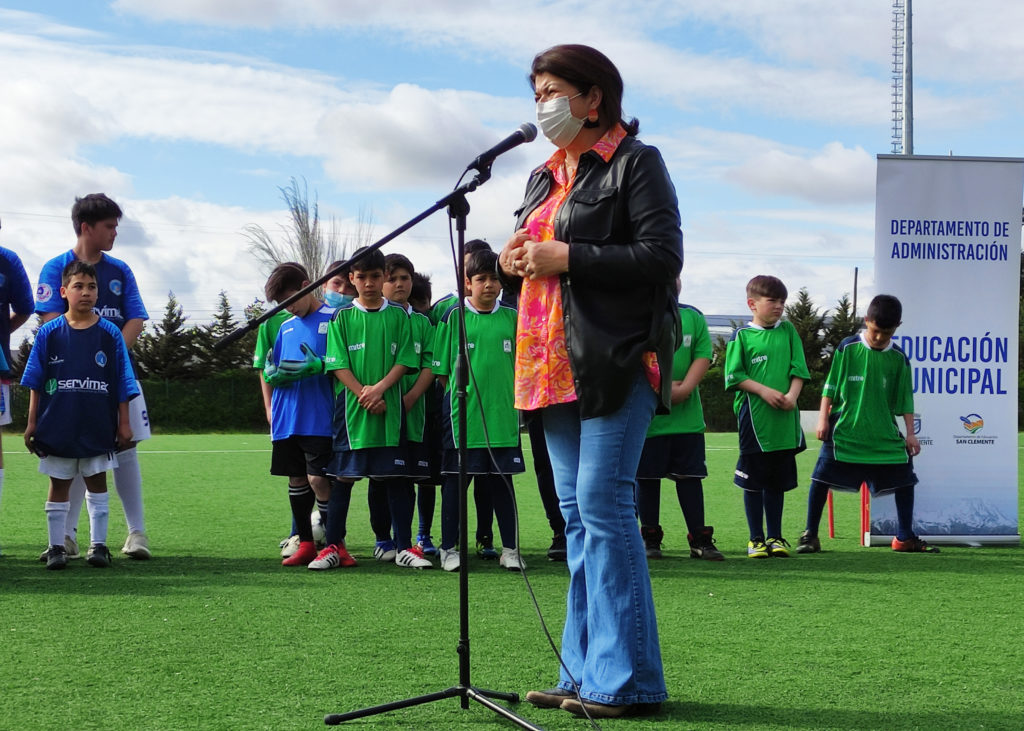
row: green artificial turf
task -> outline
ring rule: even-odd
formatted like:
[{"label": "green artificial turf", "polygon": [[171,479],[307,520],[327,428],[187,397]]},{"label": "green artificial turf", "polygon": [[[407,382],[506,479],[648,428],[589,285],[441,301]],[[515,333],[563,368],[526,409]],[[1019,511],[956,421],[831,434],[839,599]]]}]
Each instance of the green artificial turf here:
[{"label": "green artificial turf", "polygon": [[[15,434],[7,433],[0,544],[0,729],[322,729],[322,716],[441,690],[458,682],[458,576],[437,570],[418,572],[374,562],[363,485],[354,490],[347,545],[360,561],[358,568],[321,573],[280,567],[277,544],[288,533],[289,517],[284,480],[268,476],[269,442],[261,435],[157,436],[140,447],[153,561],[136,563],[115,553],[114,567],[104,571],[74,560],[64,572],[47,572],[36,559],[45,542],[45,480]],[[740,493],[731,485],[735,435],[708,435],[707,517],[727,558],[723,564],[690,560],[674,490],[664,481],[662,517],[667,556],[651,566],[670,700],[655,719],[604,722],[601,727],[713,729],[1015,729],[1024,726],[1024,699],[1018,670],[1024,666],[1024,555],[1019,548],[943,548],[939,555],[911,555],[858,546],[859,498],[842,494],[836,496],[837,534],[820,555],[754,561],[745,558],[746,533]],[[478,687],[519,692],[553,685],[557,667],[520,577],[474,558],[470,576],[472,682]],[[550,536],[531,474],[517,479],[524,557],[544,616],[557,638],[563,617],[566,568],[543,557]],[[512,724],[474,702],[467,711],[451,699],[347,723],[348,728],[440,729],[513,728]],[[584,720],[520,703],[515,712],[546,729],[586,729]],[[784,530],[794,545],[804,522],[806,487],[789,494]],[[112,500],[110,545],[118,549],[126,534],[119,502]],[[801,478],[807,479],[814,457],[814,449],[800,456]]]}]

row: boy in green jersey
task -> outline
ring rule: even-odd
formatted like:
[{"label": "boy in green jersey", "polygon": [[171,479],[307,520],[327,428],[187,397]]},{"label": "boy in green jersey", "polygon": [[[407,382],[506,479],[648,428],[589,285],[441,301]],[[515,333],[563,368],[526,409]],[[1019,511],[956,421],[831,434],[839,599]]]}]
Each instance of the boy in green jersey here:
[{"label": "boy in green jersey", "polygon": [[660,502],[660,480],[667,477],[675,481],[677,496],[687,528],[691,558],[720,561],[725,558],[714,544],[713,527],[705,525],[702,479],[707,477],[704,434],[705,424],[698,386],[711,364],[712,349],[707,323],[702,313],[692,306],[679,304],[679,313],[682,330],[682,339],[673,356],[672,375],[672,409],[670,414],[655,416],[649,428],[637,472],[637,510],[648,558],[660,558],[664,532],[659,524]]},{"label": "boy in green jersey", "polygon": [[329,326],[325,370],[335,375],[334,457],[327,471],[339,479],[373,478],[385,482],[390,511],[396,532],[393,560],[397,565],[412,568],[431,568],[431,564],[411,542],[411,525],[414,503],[412,484],[404,478],[412,474],[405,455],[400,380],[409,370],[419,369],[419,359],[413,348],[409,317],[403,308],[388,302],[383,295],[385,256],[376,250],[352,263],[349,278],[359,295],[336,312]]},{"label": "boy in green jersey", "polygon": [[809,377],[801,342],[793,324],[781,320],[788,292],[781,280],[771,275],[759,275],[749,281],[746,288],[747,303],[753,315],[752,322],[736,331],[727,346],[724,373],[726,391],[735,391],[734,408],[738,423],[740,453],[733,482],[744,491],[744,505],[749,529],[748,558],[790,557],[790,545],[782,536],[782,517],[785,492],[797,486],[796,454],[807,448],[796,405],[803,384]]},{"label": "boy in green jersey", "polygon": [[[469,366],[466,402],[466,472],[475,482],[476,491],[487,491],[492,499],[503,546],[499,564],[508,570],[520,570],[525,567],[518,550],[515,505],[509,476],[524,470],[519,437],[519,418],[513,404],[513,370],[517,311],[498,302],[501,287],[496,274],[497,255],[492,250],[475,251],[467,257],[466,274],[465,328]],[[444,570],[454,571],[459,568],[459,555],[455,548],[458,536],[459,458],[459,408],[453,380],[458,353],[460,310],[452,307],[442,318],[435,337],[433,370],[446,389],[443,405],[445,454],[443,467],[441,559]]]},{"label": "boy in green jersey", "polygon": [[[823,444],[811,479],[806,530],[799,540],[797,553],[814,553],[822,550],[817,533],[829,489],[856,491],[865,482],[873,495],[894,493],[898,526],[891,548],[901,552],[938,552],[913,532],[914,485],[919,481],[913,470],[912,457],[920,453],[920,445],[914,433],[912,374],[909,360],[892,338],[901,321],[902,307],[898,299],[890,295],[878,295],[870,302],[865,318],[865,331],[844,340],[837,348],[823,391],[817,433]],[[906,438],[900,433],[896,421],[897,415],[904,419]]]}]

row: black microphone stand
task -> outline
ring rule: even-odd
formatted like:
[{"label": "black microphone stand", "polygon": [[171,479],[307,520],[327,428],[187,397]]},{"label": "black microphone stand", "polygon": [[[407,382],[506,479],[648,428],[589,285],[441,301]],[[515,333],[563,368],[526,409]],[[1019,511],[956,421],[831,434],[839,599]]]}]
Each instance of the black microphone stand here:
[{"label": "black microphone stand", "polygon": [[[337,725],[346,721],[450,698],[459,698],[462,709],[467,710],[471,699],[525,729],[536,731],[542,730],[491,699],[497,699],[512,703],[519,703],[518,693],[483,689],[472,685],[470,671],[467,493],[469,485],[466,470],[467,440],[467,408],[468,360],[465,327],[465,297],[460,295],[457,320],[459,337],[455,378],[456,397],[459,411],[458,421],[459,489],[458,501],[459,517],[459,638],[457,649],[459,664],[459,683],[443,690],[344,713],[330,714],[324,717],[325,725]],[[456,220],[457,238],[457,253],[456,272],[458,288],[461,292],[465,278],[465,231],[469,206],[466,196],[490,178],[491,161],[475,162],[469,167],[478,171],[472,180],[456,189],[429,208],[370,246],[358,256],[354,257],[262,315],[224,337],[214,345],[219,349],[240,338],[285,307],[304,296],[338,273],[346,266],[384,245],[442,208],[448,208],[449,215]]]},{"label": "black microphone stand", "polygon": [[[524,729],[541,731],[540,727],[534,725],[492,700],[497,699],[512,703],[519,703],[518,693],[482,689],[472,685],[470,671],[468,540],[467,498],[468,484],[466,469],[467,439],[467,410],[468,360],[465,327],[465,297],[461,295],[458,299],[458,347],[455,374],[455,393],[459,410],[458,421],[459,485],[458,499],[459,519],[459,639],[457,649],[459,664],[459,683],[440,691],[344,713],[326,715],[324,722],[328,725],[336,725],[346,721],[450,698],[460,698],[461,709],[469,709],[469,699],[477,702]],[[489,162],[479,172],[473,180],[457,189],[435,206],[447,205],[451,217],[455,219],[457,232],[457,251],[456,274],[460,292],[465,280],[465,230],[469,207],[465,194],[474,190],[491,176]]]}]

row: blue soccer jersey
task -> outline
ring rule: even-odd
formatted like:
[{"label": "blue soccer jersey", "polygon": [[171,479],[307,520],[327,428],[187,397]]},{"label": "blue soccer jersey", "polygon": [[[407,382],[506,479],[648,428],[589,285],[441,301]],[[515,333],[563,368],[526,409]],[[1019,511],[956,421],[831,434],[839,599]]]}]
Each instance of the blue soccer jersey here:
[{"label": "blue soccer jersey", "polygon": [[[333,379],[329,375],[321,374],[302,378],[273,388],[271,406],[271,440],[279,440],[294,436],[320,436],[329,437],[333,436],[332,421],[334,408]],[[323,306],[302,318],[292,317],[282,323],[276,337],[270,357],[278,366],[283,360],[303,361],[306,357],[301,347],[303,343],[322,359],[326,353],[328,327],[336,309]]]},{"label": "blue soccer jersey", "polygon": [[[97,303],[94,310],[97,314],[115,324],[121,330],[127,321],[135,319],[147,320],[148,316],[132,271],[125,263],[104,253],[95,267],[97,272]],[[41,270],[36,295],[35,313],[39,314],[52,313],[62,314],[66,308],[64,300],[60,297],[61,276],[65,267],[77,258],[73,250],[47,261]]]},{"label": "blue soccer jersey", "polygon": [[139,393],[129,362],[128,352],[119,329],[102,318],[94,325],[84,329],[71,328],[65,317],[59,317],[43,325],[38,331],[21,381],[22,385],[38,392],[38,407],[35,440],[45,453],[60,457],[77,458],[91,457],[115,450],[118,423],[118,406]]},{"label": "blue soccer jersey", "polygon": [[31,285],[23,264],[16,253],[0,246],[0,354],[3,358],[3,362],[0,366],[0,378],[10,377],[9,365],[12,361],[10,347],[10,317],[12,312],[21,315],[32,315],[34,307]]}]

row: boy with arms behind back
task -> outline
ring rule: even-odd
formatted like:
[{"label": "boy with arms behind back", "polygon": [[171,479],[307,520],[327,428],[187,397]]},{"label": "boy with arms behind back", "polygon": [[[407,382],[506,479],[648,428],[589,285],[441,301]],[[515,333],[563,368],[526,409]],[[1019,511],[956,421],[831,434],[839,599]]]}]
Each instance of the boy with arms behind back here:
[{"label": "boy with arms behind back", "polygon": [[[910,364],[903,350],[891,341],[896,329],[901,323],[902,307],[897,297],[882,294],[872,299],[865,316],[865,331],[844,340],[837,348],[824,387],[816,435],[823,443],[811,480],[806,529],[799,540],[797,553],[813,553],[821,551],[818,528],[830,488],[857,492],[865,481],[873,495],[894,493],[899,530],[892,543],[893,550],[903,552],[938,552],[913,533],[914,486],[918,481],[913,469],[912,457],[920,453],[920,445],[914,433],[912,376]],[[897,415],[904,418],[906,437],[901,434],[896,423]]]},{"label": "boy with arms behind back", "polygon": [[782,537],[782,517],[785,492],[797,487],[796,454],[807,447],[795,404],[804,383],[809,377],[801,342],[793,325],[782,318],[788,293],[784,284],[775,276],[759,275],[749,281],[746,288],[748,306],[753,314],[752,322],[736,331],[727,346],[724,373],[726,391],[735,391],[734,410],[738,420],[740,454],[733,482],[744,491],[744,505],[749,529],[748,558],[790,557],[790,544]]},{"label": "boy with arms behind back", "polygon": [[97,280],[95,268],[83,261],[72,261],[63,269],[60,296],[68,301],[68,313],[43,325],[37,334],[21,382],[31,390],[25,442],[29,450],[41,457],[40,471],[50,476],[50,488],[46,505],[49,545],[46,555],[46,569],[62,569],[66,566],[65,529],[69,507],[69,492],[72,480],[81,474],[86,484],[91,543],[86,561],[96,567],[110,567],[111,558],[106,543],[109,508],[105,471],[118,465],[114,450],[132,441],[127,401],[136,393],[136,383],[125,344],[118,328],[92,311],[97,301]]}]

